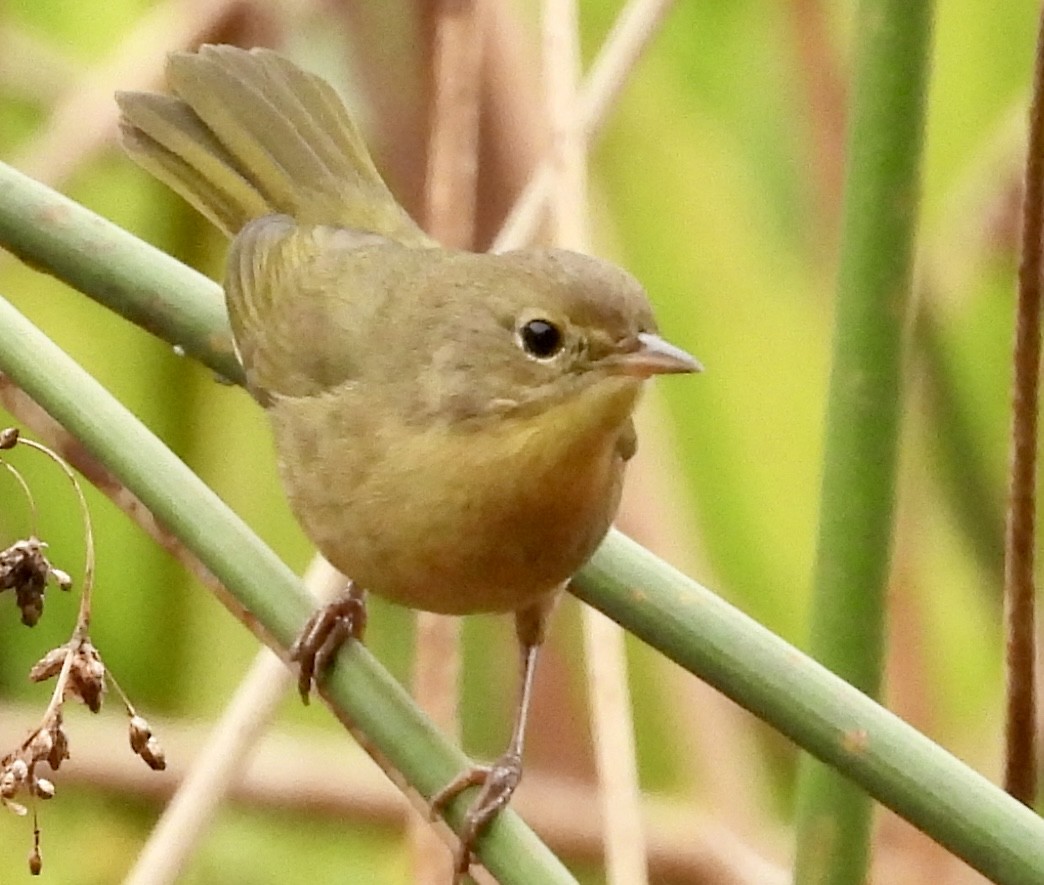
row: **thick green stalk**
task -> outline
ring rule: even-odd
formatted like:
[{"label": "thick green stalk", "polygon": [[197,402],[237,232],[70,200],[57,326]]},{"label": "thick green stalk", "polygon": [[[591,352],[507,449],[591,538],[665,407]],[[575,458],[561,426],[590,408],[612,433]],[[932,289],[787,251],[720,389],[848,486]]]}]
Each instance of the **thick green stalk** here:
[{"label": "thick green stalk", "polygon": [[787,736],[995,882],[1010,885],[1038,885],[1044,881],[1044,820],[862,693],[718,597],[622,535],[614,531],[577,578],[573,592],[673,660],[700,677]]},{"label": "thick green stalk", "polygon": [[[816,659],[870,696],[877,695],[881,679],[886,590],[889,576],[895,481],[902,401],[903,354],[909,310],[931,26],[932,4],[889,0],[861,0],[855,32],[858,38],[848,137],[848,158],[832,375],[829,392],[810,650]],[[798,844],[795,882],[822,885],[856,885],[867,880],[872,805],[864,793],[822,764],[806,757],[802,762],[798,785]]]},{"label": "thick green stalk", "polygon": [[[902,721],[706,589],[614,531],[576,581],[574,593],[793,739],[797,744],[833,766],[994,881],[1010,885],[1044,882],[1044,821]],[[202,361],[214,367],[222,351],[207,352],[205,341],[223,341],[225,322],[189,315],[214,287],[210,281],[197,282],[198,292],[187,293],[170,279],[146,291],[115,284],[124,272],[108,262],[109,247],[150,249],[114,227],[113,239],[82,252],[70,227],[28,237],[22,207],[30,205],[44,211],[32,218],[49,218],[48,205],[60,206],[71,217],[65,198],[0,164],[0,244],[19,242],[19,252],[39,268],[67,277],[58,267],[76,267],[74,279],[90,279],[103,288],[117,311],[130,317],[149,308],[144,298],[170,299],[152,306],[168,323],[164,338],[181,341],[184,328],[198,328]],[[376,745],[424,790],[440,782],[462,759],[434,737],[414,740],[416,715],[398,712],[402,693],[359,646],[342,651],[328,686],[334,701],[355,697],[350,715]],[[130,486],[129,478],[158,483],[148,497],[166,522],[183,512],[185,542],[216,571],[209,557],[220,555],[223,544],[201,546],[214,526],[205,512],[213,495],[177,461],[187,476],[168,488],[163,471],[154,471],[155,451],[123,445],[128,434],[111,414],[101,421],[104,439],[96,439],[96,455],[118,447],[104,458]],[[272,614],[268,629],[285,641],[304,616],[299,587],[286,576],[285,567],[239,563],[249,587],[228,587],[247,605]],[[80,377],[53,374],[48,355],[25,370],[39,372],[37,397],[62,397],[66,412],[55,416],[78,435],[97,407]],[[483,851],[484,862],[501,849],[500,828],[522,826],[512,816],[495,825]],[[20,336],[5,313],[0,318],[0,370],[6,361],[8,336]],[[243,541],[246,560],[255,555],[255,541]],[[141,459],[134,466],[111,459]],[[268,563],[271,552],[255,556]],[[201,518],[208,530],[195,530]],[[44,244],[34,250],[26,242]],[[86,294],[104,300],[89,288]]]},{"label": "thick green stalk", "polygon": [[66,197],[5,165],[0,170],[0,245],[26,263],[57,278],[204,363],[231,382],[242,383],[242,370],[235,356],[221,287],[210,279]]}]

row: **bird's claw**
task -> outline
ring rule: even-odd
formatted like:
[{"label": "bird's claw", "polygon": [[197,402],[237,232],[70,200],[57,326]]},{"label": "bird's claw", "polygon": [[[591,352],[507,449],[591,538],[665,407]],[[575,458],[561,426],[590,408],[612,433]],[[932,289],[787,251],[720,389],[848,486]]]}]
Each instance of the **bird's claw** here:
[{"label": "bird's claw", "polygon": [[472,850],[477,839],[492,820],[509,802],[521,779],[522,771],[522,760],[518,753],[509,752],[489,765],[476,765],[461,773],[432,797],[429,806],[432,817],[437,815],[465,789],[472,786],[481,786],[480,791],[466,812],[459,836],[460,842],[454,858],[454,883],[458,883],[468,871],[473,858]]},{"label": "bird's claw", "polygon": [[350,582],[345,590],[330,602],[313,612],[298,637],[289,649],[289,659],[299,664],[298,688],[304,702],[308,703],[313,684],[322,677],[339,648],[350,639],[362,640],[366,624],[366,609],[365,594]]}]

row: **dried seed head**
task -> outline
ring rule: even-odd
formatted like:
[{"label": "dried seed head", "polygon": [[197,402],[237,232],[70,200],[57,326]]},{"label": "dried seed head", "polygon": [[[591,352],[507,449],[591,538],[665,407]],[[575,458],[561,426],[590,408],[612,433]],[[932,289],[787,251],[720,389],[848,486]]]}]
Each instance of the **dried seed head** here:
[{"label": "dried seed head", "polygon": [[129,738],[132,751],[136,754],[140,754],[145,747],[152,734],[150,727],[145,719],[139,715],[133,715],[129,721]]},{"label": "dried seed head", "polygon": [[129,734],[130,744],[133,752],[138,755],[154,770],[160,771],[165,769],[165,754],[158,740],[153,734],[147,721],[139,715],[135,714],[129,720]]},{"label": "dried seed head", "polygon": [[105,688],[105,679],[106,669],[96,649],[88,638],[83,638],[75,649],[67,691],[71,694],[80,698],[91,711],[96,713],[100,710]]},{"label": "dried seed head", "polygon": [[40,799],[47,800],[52,798],[55,794],[55,789],[54,785],[49,779],[38,777],[34,779],[33,787],[33,791]]},{"label": "dried seed head", "polygon": [[47,761],[52,770],[57,771],[64,760],[70,757],[68,746],[68,740],[61,723],[60,712],[51,730],[51,734],[53,742],[51,750],[47,758]]},{"label": "dried seed head", "polygon": [[0,798],[7,800],[12,798],[18,793],[25,781],[28,774],[28,767],[24,760],[19,757],[7,762],[0,773]]},{"label": "dried seed head", "polygon": [[0,430],[0,450],[12,449],[17,444],[19,437],[19,432],[17,428],[11,427]]},{"label": "dried seed head", "polygon": [[16,796],[27,789],[31,789],[34,779],[33,767],[28,764],[22,754],[23,751],[18,751],[18,755],[13,754],[6,757],[0,765],[0,803],[17,815],[22,816],[26,814],[26,808],[21,803],[13,801]]},{"label": "dried seed head", "polygon": [[54,746],[54,740],[50,732],[46,729],[40,729],[34,736],[28,745],[27,750],[31,759],[35,762],[48,758]]},{"label": "dried seed head", "polygon": [[14,543],[0,552],[0,590],[15,589],[16,603],[22,613],[22,622],[28,626],[35,626],[43,612],[44,596],[48,579],[53,577],[60,587],[67,589],[72,584],[68,574],[54,568],[43,552],[48,545],[33,536]]},{"label": "dried seed head", "polygon": [[155,737],[151,737],[148,741],[144,749],[141,753],[141,757],[152,770],[159,771],[164,770],[166,766],[165,755],[161,745]]},{"label": "dried seed head", "polygon": [[40,682],[57,675],[60,671],[70,651],[67,644],[50,650],[38,661],[34,664],[29,673],[29,679],[33,682]]},{"label": "dried seed head", "polygon": [[40,564],[45,558],[43,552],[47,545],[34,536],[16,541],[0,553],[0,585],[5,589],[14,588],[22,577],[22,572],[32,572],[47,571]]},{"label": "dried seed head", "polygon": [[31,875],[36,876],[40,875],[42,868],[42,857],[40,852],[39,845],[35,845],[28,856],[28,864]]},{"label": "dried seed head", "polygon": [[23,757],[19,756],[12,759],[5,767],[3,781],[10,777],[16,786],[24,782],[29,773],[29,767]]}]

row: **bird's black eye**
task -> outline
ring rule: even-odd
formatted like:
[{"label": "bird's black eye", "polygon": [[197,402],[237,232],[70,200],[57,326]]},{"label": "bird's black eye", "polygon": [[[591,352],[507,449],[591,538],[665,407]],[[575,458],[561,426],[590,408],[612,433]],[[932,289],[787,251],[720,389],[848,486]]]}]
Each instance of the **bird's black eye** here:
[{"label": "bird's black eye", "polygon": [[524,350],[530,355],[539,359],[547,359],[553,356],[561,349],[563,342],[563,336],[559,327],[550,321],[543,319],[533,319],[526,322],[519,330],[519,337]]}]

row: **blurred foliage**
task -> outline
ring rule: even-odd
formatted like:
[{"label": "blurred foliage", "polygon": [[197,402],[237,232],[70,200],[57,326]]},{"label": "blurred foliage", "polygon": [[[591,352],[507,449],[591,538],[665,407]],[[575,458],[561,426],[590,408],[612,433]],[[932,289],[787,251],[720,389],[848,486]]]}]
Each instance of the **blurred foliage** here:
[{"label": "blurred foliage", "polygon": [[[677,502],[662,502],[666,519],[678,502],[697,531],[685,549],[658,549],[792,642],[804,640],[819,488],[823,402],[829,368],[843,102],[853,4],[731,2],[679,3],[636,71],[593,154],[593,207],[602,252],[620,260],[645,282],[669,338],[699,356],[709,371],[689,383],[662,383],[656,397],[668,406]],[[935,334],[928,347],[920,323],[912,341],[893,598],[895,631],[889,679],[894,708],[938,741],[987,771],[995,768],[1000,706],[999,520],[1003,511],[1018,162],[983,167],[1028,88],[1037,4],[1024,0],[983,9],[969,0],[939,3],[929,114],[920,248],[925,269],[919,309]],[[303,567],[311,551],[282,500],[264,417],[245,396],[70,290],[0,254],[0,290],[141,417],[294,567]],[[99,544],[94,639],[124,686],[141,707],[189,717],[213,717],[223,706],[256,649],[252,638],[102,496],[88,490]],[[395,833],[348,829],[295,815],[225,810],[184,882],[283,882],[288,868],[302,881],[344,881],[345,869],[359,870],[360,881],[404,881],[408,866]],[[47,124],[51,100],[26,88],[34,64],[85,72],[107,60],[154,5],[143,0],[13,0],[0,8],[0,42],[18,34],[48,51],[11,57],[0,68],[0,157],[16,163]],[[75,199],[216,277],[225,246],[190,210],[109,148],[87,157],[71,179],[51,182]],[[61,789],[59,800],[43,808],[45,871],[52,881],[113,882],[128,869],[159,808],[117,793]],[[632,655],[641,769],[647,787],[701,797],[707,774],[689,759],[699,741],[678,727],[677,702],[661,661],[643,651]],[[466,629],[465,746],[479,755],[498,751],[506,733],[516,665],[508,624],[477,617]],[[542,690],[573,715],[552,725],[538,714],[533,731],[553,728],[553,738],[531,737],[535,765],[583,777],[591,772],[575,606],[568,604],[556,621]],[[13,605],[0,604],[0,696],[45,703],[45,693],[22,676],[38,654],[65,638],[76,600],[51,592],[44,621],[32,632],[21,628]],[[56,563],[76,574],[83,550],[78,515],[65,479],[40,459],[21,456]],[[744,803],[760,808],[765,827],[786,817],[794,754],[780,739],[754,728],[775,794],[752,776]],[[368,642],[394,673],[407,678],[411,631],[409,614],[375,602]],[[290,42],[307,65],[310,40],[330,47],[330,8],[298,3],[278,7]],[[4,881],[21,881],[31,831],[25,820],[0,814],[0,865]],[[7,542],[26,531],[26,511],[13,484],[0,476],[0,540]],[[582,3],[588,59],[601,43],[617,4]],[[287,704],[283,716],[320,728],[339,728],[322,712]],[[390,68],[380,73],[388,89],[416,90]],[[535,21],[538,4],[531,0],[515,9],[523,21]],[[83,86],[77,75],[66,82],[67,98]]]}]

